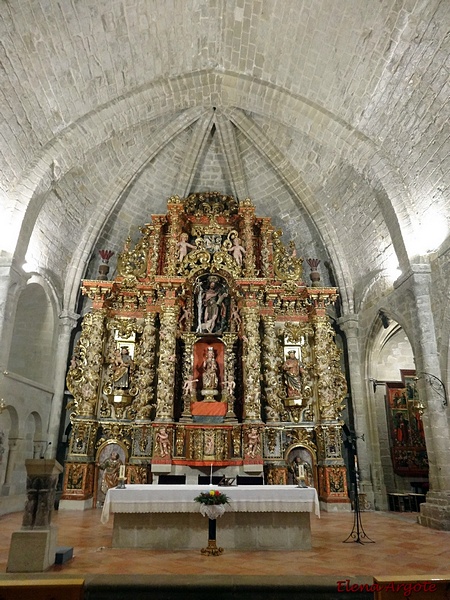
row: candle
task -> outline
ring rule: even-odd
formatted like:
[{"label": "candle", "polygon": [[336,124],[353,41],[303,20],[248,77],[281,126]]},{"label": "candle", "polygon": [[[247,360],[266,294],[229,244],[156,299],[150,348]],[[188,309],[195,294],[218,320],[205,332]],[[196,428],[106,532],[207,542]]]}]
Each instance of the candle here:
[{"label": "candle", "polygon": [[213,463],[211,463],[210,472],[210,485],[212,485],[212,477],[213,467]]},{"label": "candle", "polygon": [[125,479],[125,465],[120,465],[119,470],[119,479]]},{"label": "candle", "polygon": [[298,477],[300,478],[304,478],[305,476],[304,467],[303,465],[299,465],[298,468]]}]

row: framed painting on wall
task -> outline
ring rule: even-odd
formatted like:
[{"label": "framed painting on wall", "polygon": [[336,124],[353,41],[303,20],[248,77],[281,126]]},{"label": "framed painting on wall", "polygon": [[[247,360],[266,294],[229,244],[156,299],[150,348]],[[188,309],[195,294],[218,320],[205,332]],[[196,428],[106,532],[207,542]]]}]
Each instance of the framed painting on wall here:
[{"label": "framed painting on wall", "polygon": [[401,382],[386,382],[386,405],[388,421],[390,432],[390,443],[392,460],[394,472],[398,475],[424,477],[428,476],[428,462],[423,425],[419,405],[419,398],[416,384],[415,371],[411,370],[401,370]]}]

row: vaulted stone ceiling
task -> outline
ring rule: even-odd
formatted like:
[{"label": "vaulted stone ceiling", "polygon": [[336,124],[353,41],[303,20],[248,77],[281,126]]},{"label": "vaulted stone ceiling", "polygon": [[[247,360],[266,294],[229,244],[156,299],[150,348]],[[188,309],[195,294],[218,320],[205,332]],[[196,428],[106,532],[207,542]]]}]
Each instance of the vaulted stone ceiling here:
[{"label": "vaulted stone ceiling", "polygon": [[[396,266],[403,270],[445,241],[449,202],[450,165],[448,115],[450,3],[446,0],[54,0],[0,0],[0,197],[4,213],[0,246],[4,261],[11,258],[46,276],[69,309],[74,309],[81,277],[96,277],[100,247],[119,252],[127,235],[137,238],[138,226],[148,221],[152,213],[165,213],[167,197],[202,191],[218,191],[253,200],[258,216],[270,216],[305,257],[317,257],[331,266],[321,271],[325,283],[334,280],[341,290],[345,309],[351,311],[357,298],[377,278],[392,286]],[[426,226],[435,224],[430,236]]]}]

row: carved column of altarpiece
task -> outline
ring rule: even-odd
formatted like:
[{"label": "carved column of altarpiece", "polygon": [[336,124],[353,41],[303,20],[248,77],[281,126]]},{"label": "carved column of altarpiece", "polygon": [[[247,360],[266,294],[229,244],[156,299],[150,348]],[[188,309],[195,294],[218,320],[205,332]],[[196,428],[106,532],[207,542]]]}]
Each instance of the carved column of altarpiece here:
[{"label": "carved column of altarpiece", "polygon": [[311,483],[317,486],[322,502],[348,502],[346,475],[341,450],[341,413],[346,386],[326,309],[338,298],[336,288],[308,287],[303,281],[302,262],[292,245],[287,249],[268,218],[256,218],[253,203],[214,193],[169,198],[167,215],[152,215],[152,222],[141,227],[141,238],[133,247],[129,238],[118,258],[117,277],[112,281],[83,280],[82,290],[92,301],[92,310],[84,317],[81,336],[74,352],[66,381],[73,398],[70,404],[72,428],[65,471],[63,498],[85,500],[95,495],[95,467],[110,445],[120,449],[129,482],[148,483],[155,474],[220,466],[222,472],[264,474],[267,483],[289,482],[290,459],[300,452],[309,459]]}]

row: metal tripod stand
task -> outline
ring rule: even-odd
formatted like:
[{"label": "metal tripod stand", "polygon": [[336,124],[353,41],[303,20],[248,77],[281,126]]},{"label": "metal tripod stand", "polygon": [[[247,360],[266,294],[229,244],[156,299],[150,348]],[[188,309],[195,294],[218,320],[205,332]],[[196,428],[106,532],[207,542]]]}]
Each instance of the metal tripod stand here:
[{"label": "metal tripod stand", "polygon": [[352,531],[349,535],[342,543],[348,543],[353,542],[361,544],[370,543],[376,543],[369,538],[365,532],[362,524],[359,493],[359,476],[356,449],[356,436],[349,436],[349,441],[351,445],[354,455],[355,482],[352,486],[353,496],[354,518]]}]

